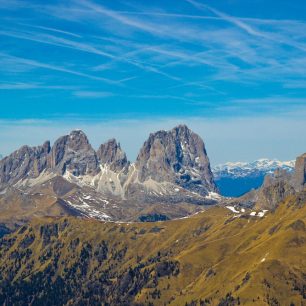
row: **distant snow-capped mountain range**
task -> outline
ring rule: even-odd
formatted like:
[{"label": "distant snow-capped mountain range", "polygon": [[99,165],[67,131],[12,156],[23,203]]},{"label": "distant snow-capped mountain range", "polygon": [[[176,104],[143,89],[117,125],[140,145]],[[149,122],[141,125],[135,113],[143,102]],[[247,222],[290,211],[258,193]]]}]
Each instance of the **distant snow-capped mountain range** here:
[{"label": "distant snow-capped mountain range", "polygon": [[280,168],[285,169],[289,171],[293,171],[295,164],[295,160],[287,161],[280,161],[275,159],[273,160],[263,158],[252,162],[229,162],[215,166],[212,169],[215,179],[223,177],[234,177],[238,178],[239,177],[260,176],[260,175],[274,172],[276,169]]},{"label": "distant snow-capped mountain range", "polygon": [[293,170],[295,165],[295,161],[280,161],[275,159],[273,160],[263,158],[252,162],[227,162],[227,163],[218,165],[212,168],[212,173],[213,171],[215,181],[218,187],[220,192],[223,196],[236,197],[241,195],[251,190],[251,189],[255,189],[261,186],[263,182],[264,178],[266,174],[273,173],[276,169],[280,168],[285,169],[289,171]]}]

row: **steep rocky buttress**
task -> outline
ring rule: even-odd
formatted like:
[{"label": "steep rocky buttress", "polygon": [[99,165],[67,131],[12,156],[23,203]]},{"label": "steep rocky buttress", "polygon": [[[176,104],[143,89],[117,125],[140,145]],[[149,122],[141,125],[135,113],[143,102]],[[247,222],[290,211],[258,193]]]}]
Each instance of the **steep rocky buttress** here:
[{"label": "steep rocky buttress", "polygon": [[204,143],[202,139],[185,125],[181,125],[169,131],[160,131],[150,135],[148,140],[144,144],[139,154],[135,165],[138,170],[138,176],[140,183],[150,179],[159,182],[167,181],[204,196],[210,191],[217,191],[214,181]]},{"label": "steep rocky buttress", "polygon": [[62,137],[57,140],[54,144],[50,153],[48,167],[62,175],[67,171],[71,172],[73,175],[77,176],[89,174],[96,174],[98,167],[98,159],[96,153],[90,144],[86,136],[82,131],[78,130],[74,130],[68,135]]},{"label": "steep rocky buttress", "polygon": [[293,177],[295,189],[296,188],[299,191],[303,189],[305,187],[306,183],[306,153],[304,153],[296,159],[294,179]]}]

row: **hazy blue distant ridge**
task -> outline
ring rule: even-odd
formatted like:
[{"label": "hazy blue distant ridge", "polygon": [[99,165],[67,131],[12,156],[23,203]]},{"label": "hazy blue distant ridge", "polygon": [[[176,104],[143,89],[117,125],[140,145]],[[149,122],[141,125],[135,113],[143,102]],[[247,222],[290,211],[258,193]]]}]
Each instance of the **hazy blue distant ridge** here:
[{"label": "hazy blue distant ridge", "polygon": [[216,183],[222,195],[227,196],[234,197],[239,196],[249,191],[254,188],[258,188],[262,183],[265,175],[269,173],[273,173],[277,168],[281,168],[290,171],[294,170],[295,161],[284,161],[265,159],[261,159],[251,162],[228,162],[224,164],[218,165],[212,169]]}]

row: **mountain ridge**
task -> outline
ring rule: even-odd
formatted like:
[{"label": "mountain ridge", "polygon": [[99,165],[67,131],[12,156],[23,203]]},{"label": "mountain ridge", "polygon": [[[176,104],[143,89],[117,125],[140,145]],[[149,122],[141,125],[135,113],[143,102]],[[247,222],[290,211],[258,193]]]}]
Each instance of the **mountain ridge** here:
[{"label": "mountain ridge", "polygon": [[216,179],[220,176],[224,177],[227,174],[232,177],[242,177],[252,175],[257,175],[262,172],[266,174],[274,172],[278,168],[286,169],[290,171],[294,169],[295,164],[295,160],[286,161],[282,161],[275,159],[262,158],[251,162],[228,162],[221,164],[215,165],[217,166],[212,167],[212,170]]},{"label": "mountain ridge", "polygon": [[[127,159],[119,144],[113,139],[101,145],[97,151],[92,148],[86,135],[80,130],[73,130],[70,134],[58,138],[51,148],[49,140],[39,147],[32,147],[24,146],[7,157],[0,162],[0,188],[8,184],[15,183],[26,176],[36,178],[44,171],[50,171],[62,175],[69,173],[75,177],[88,176],[94,176],[102,172],[106,165],[109,170],[121,174],[122,169],[127,167],[126,172],[133,172],[137,169],[137,183],[143,183],[147,180],[152,180],[158,183],[168,182],[192,191],[196,190],[199,194],[208,195],[209,191],[217,191],[211,171],[204,143],[201,138],[190,130],[184,125],[180,125],[169,131],[160,131],[150,134],[149,138],[144,144],[135,162],[131,164]],[[28,166],[20,173],[14,173],[14,170],[22,167],[25,160]],[[194,173],[197,168],[204,173],[198,174]],[[133,177],[133,173],[127,174]],[[184,148],[187,143],[188,149]]]},{"label": "mountain ridge", "polygon": [[[31,194],[44,194],[64,200],[67,205],[90,217],[122,219],[118,206],[125,212],[128,218],[140,211],[146,210],[147,205],[160,207],[153,213],[163,215],[160,209],[168,211],[167,205],[177,205],[173,208],[176,217],[183,216],[178,212],[195,211],[195,208],[185,209],[190,204],[210,205],[218,202],[217,189],[214,183],[209,161],[203,140],[184,125],[179,125],[171,130],[152,133],[142,147],[136,161],[132,164],[128,161],[125,153],[115,139],[111,139],[99,147],[97,151],[93,149],[86,135],[80,130],[73,130],[69,135],[65,135],[57,139],[52,146],[49,141],[38,147],[25,146],[0,161],[0,201],[8,201],[13,192],[6,194],[6,188],[13,187],[27,195],[32,202],[33,207],[37,207],[36,198]],[[63,187],[58,187],[61,180]]]},{"label": "mountain ridge", "polygon": [[[204,142],[184,126],[152,134],[144,145],[136,162],[130,164],[118,143],[112,139],[101,145],[98,152],[92,148],[85,134],[80,131],[74,131],[69,135],[61,137],[51,148],[49,141],[38,147],[25,146],[0,162],[0,179],[7,185],[0,192],[0,304],[11,305],[37,304],[64,305],[101,305],[101,301],[110,305],[201,305],[302,305],[305,298],[306,194],[306,153],[297,157],[294,171],[276,169],[272,174],[266,175],[262,186],[238,198],[225,198],[216,193],[216,187],[210,184],[212,176]],[[122,199],[126,194],[130,200]],[[53,171],[47,171],[50,164]]]},{"label": "mountain ridge", "polygon": [[[262,209],[274,209],[276,204],[286,196],[293,194],[303,189],[305,184],[305,154],[298,157],[294,171],[276,170],[274,175],[266,176],[261,188],[236,199],[223,198],[218,193],[203,140],[184,125],[179,125],[171,130],[152,133],[142,147],[135,162],[130,163],[120,145],[115,139],[111,139],[100,146],[97,152],[93,149],[86,135],[80,130],[74,130],[68,135],[63,136],[54,142],[53,147],[48,140],[43,145],[35,147],[24,146],[0,161],[0,208],[5,220],[27,221],[31,218],[31,214],[27,214],[21,202],[23,198],[33,216],[58,213],[65,214],[67,206],[85,217],[116,221],[130,221],[151,219],[150,215],[164,219],[185,217],[218,203],[235,207],[235,205],[250,207],[257,206]],[[279,166],[280,162],[261,159],[251,165],[261,164],[264,169],[275,165]],[[16,201],[16,211],[6,204]],[[22,193],[22,199],[14,197],[17,193]],[[44,202],[44,196],[54,200]],[[291,163],[285,162],[287,168]]]}]

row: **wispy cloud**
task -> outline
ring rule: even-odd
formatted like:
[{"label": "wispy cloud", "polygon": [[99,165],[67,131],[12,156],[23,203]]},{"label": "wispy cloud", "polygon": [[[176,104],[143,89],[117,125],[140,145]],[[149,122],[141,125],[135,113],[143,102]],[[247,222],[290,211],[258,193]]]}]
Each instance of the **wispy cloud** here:
[{"label": "wispy cloud", "polygon": [[254,98],[238,99],[234,99],[223,105],[220,105],[216,107],[215,111],[220,112],[225,114],[229,113],[238,112],[242,115],[262,114],[271,113],[281,115],[288,115],[293,112],[297,113],[299,112],[302,114],[306,112],[306,98],[287,97],[279,96],[271,96],[269,97]]},{"label": "wispy cloud", "polygon": [[[103,57],[110,59],[114,62],[124,62],[131,65],[136,67],[144,71],[151,72],[161,75],[172,80],[179,81],[180,79],[179,77],[172,75],[157,68],[153,65],[146,63],[141,63],[140,61],[130,58],[130,56],[145,52],[150,50],[150,47],[144,46],[135,50],[131,52],[126,52],[123,54],[112,54],[108,52],[101,50],[101,48],[94,46],[88,42],[86,43],[75,41],[60,37],[48,34],[42,33],[28,32],[0,31],[0,35],[12,37],[36,42],[48,45],[56,46],[66,48],[102,56]],[[111,65],[107,63],[99,66],[94,70],[99,71],[104,70],[103,67]]]},{"label": "wispy cloud", "polygon": [[22,25],[33,28],[38,29],[44,30],[57,33],[63,34],[74,37],[81,38],[82,36],[75,33],[74,33],[60,29],[56,28],[47,27],[38,25],[35,25],[22,23],[20,24]]},{"label": "wispy cloud", "polygon": [[[275,65],[280,66],[277,62],[277,54],[282,47],[276,45],[286,44],[302,51],[305,49],[303,44],[291,40],[278,33],[273,33],[257,29],[253,24],[289,23],[289,21],[264,20],[248,18],[237,18],[211,7],[193,0],[187,1],[200,11],[212,12],[215,16],[203,16],[203,20],[224,20],[243,32],[238,32],[233,29],[219,29],[215,26],[210,30],[200,28],[191,24],[182,24],[174,18],[170,23],[166,22],[162,12],[152,13],[150,17],[163,18],[156,20],[142,18],[142,12],[116,11],[91,1],[81,0],[75,0],[74,6],[58,7],[49,7],[52,13],[59,18],[63,18],[63,10],[76,21],[94,18],[95,24],[99,24],[99,16],[102,15],[132,29],[155,36],[162,40],[169,39],[175,40],[175,44],[186,42],[195,44],[207,50],[195,53],[188,50],[182,50],[178,51],[174,44],[166,49],[154,46],[133,46],[135,50],[126,52],[124,47],[121,54],[111,54],[90,45],[83,45],[79,42],[66,41],[61,38],[40,39],[41,42],[45,41],[78,50],[106,56],[112,63],[125,62],[144,71],[161,75],[169,79],[180,82],[182,77],[164,70],[177,65],[189,65],[194,64],[208,66],[220,70],[213,79],[220,79],[222,70],[226,70],[226,77],[235,81],[238,75],[245,76],[251,79],[255,68],[260,68],[260,65],[269,66],[274,69]],[[154,66],[153,57],[145,62],[141,61],[142,54],[155,53],[171,59],[165,66],[158,67]],[[257,66],[243,69],[230,59],[235,58],[250,65]],[[111,67],[110,63],[100,64],[101,71],[107,67]],[[128,58],[129,54],[139,55],[139,58]],[[31,34],[29,39],[33,39]]]},{"label": "wispy cloud", "polygon": [[237,18],[235,18],[205,4],[203,4],[193,0],[186,0],[186,1],[194,6],[199,9],[205,9],[210,11],[214,13],[214,14],[222,19],[227,21],[235,25],[244,30],[249,34],[260,37],[265,37],[265,35],[259,32],[244,22],[243,22]]},{"label": "wispy cloud", "polygon": [[231,23],[244,31],[253,36],[262,38],[267,39],[274,42],[275,43],[285,44],[301,50],[306,52],[306,47],[302,44],[297,43],[294,41],[290,40],[290,37],[285,37],[275,34],[263,32],[256,29],[240,19],[227,14],[216,9],[208,5],[200,3],[196,1],[192,0],[186,0],[187,2],[191,4],[197,8],[202,10],[205,9],[210,11],[214,13],[215,15],[228,22]]},{"label": "wispy cloud", "polygon": [[251,105],[255,105],[259,107],[266,106],[285,105],[287,106],[298,105],[304,107],[306,110],[306,98],[287,97],[279,96],[271,96],[273,97],[256,98],[240,99],[232,100],[233,104],[240,105],[244,105],[248,106]]},{"label": "wispy cloud", "polygon": [[110,92],[94,91],[76,91],[72,92],[73,95],[74,96],[78,98],[95,99],[104,98],[108,98],[114,96],[114,93]]},{"label": "wispy cloud", "polygon": [[175,100],[182,101],[190,103],[194,103],[195,101],[187,97],[178,96],[170,95],[143,95],[139,94],[141,95],[128,95],[129,98],[143,99],[156,100],[165,100],[163,101]]},{"label": "wispy cloud", "polygon": [[0,53],[0,57],[4,58],[8,58],[11,62],[14,62],[18,64],[26,65],[32,67],[45,69],[55,71],[61,72],[78,76],[98,81],[101,81],[106,83],[115,85],[119,85],[121,82],[120,80],[116,81],[115,81],[100,77],[91,75],[74,70],[66,68],[61,66],[53,65],[26,58],[19,57],[10,55],[5,53]]},{"label": "wispy cloud", "polygon": [[[243,16],[243,10],[240,17],[229,14],[219,1],[217,8],[196,0],[188,0],[181,2],[179,7],[172,7],[166,2],[161,2],[155,9],[153,4],[135,2],[131,3],[104,2],[91,0],[75,0],[64,2],[46,4],[40,1],[33,2],[25,0],[21,2],[16,1],[7,4],[9,12],[1,25],[0,34],[4,39],[0,41],[1,57],[0,75],[1,79],[0,90],[23,90],[26,96],[26,89],[60,89],[59,81],[64,79],[63,89],[72,90],[68,99],[79,98],[80,100],[106,98],[117,99],[119,104],[136,99],[138,104],[141,99],[147,101],[142,105],[155,103],[161,105],[163,100],[180,105],[187,105],[193,112],[195,106],[205,106],[209,111],[214,110],[239,112],[239,109],[261,114],[260,107],[245,98],[258,98],[265,111],[272,112],[288,103],[287,110],[302,107],[303,101],[295,100],[306,96],[303,86],[306,80],[305,59],[306,43],[306,20],[283,19],[262,19]],[[292,97],[293,100],[272,103],[272,97]],[[269,102],[263,103],[263,96],[269,96]],[[17,10],[28,4],[27,10]],[[0,6],[6,3],[0,0]],[[12,15],[10,9],[16,10]],[[145,109],[145,105],[138,108]],[[29,77],[29,82],[24,81]]]},{"label": "wispy cloud", "polygon": [[43,89],[62,90],[75,90],[78,88],[74,86],[54,85],[48,85],[33,83],[0,83],[0,90],[22,90],[39,89]]},{"label": "wispy cloud", "polygon": [[11,1],[4,0],[0,0],[0,8],[5,9],[16,9],[22,7],[26,6],[25,5],[25,3],[21,1],[15,0],[9,0]]},{"label": "wispy cloud", "polygon": [[62,47],[90,53],[100,55],[112,59],[116,58],[115,55],[103,51],[87,43],[78,42],[60,37],[43,33],[27,32],[20,33],[11,31],[0,31],[0,35],[13,37],[21,39],[28,40],[45,44]]}]

